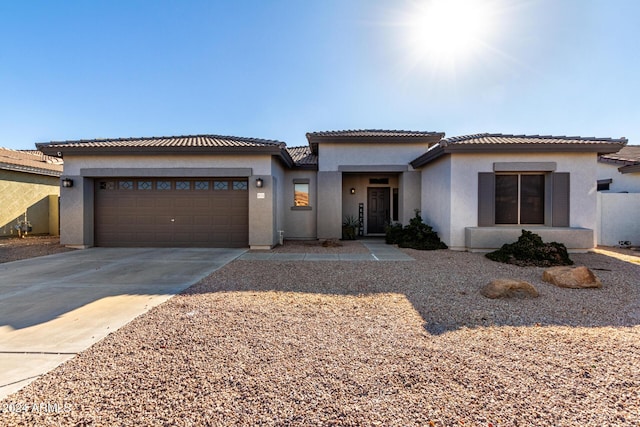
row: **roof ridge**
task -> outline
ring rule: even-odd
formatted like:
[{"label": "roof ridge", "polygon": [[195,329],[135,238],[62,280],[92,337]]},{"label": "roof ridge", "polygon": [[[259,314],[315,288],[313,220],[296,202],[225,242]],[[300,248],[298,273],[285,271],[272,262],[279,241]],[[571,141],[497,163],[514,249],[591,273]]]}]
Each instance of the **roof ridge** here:
[{"label": "roof ridge", "polygon": [[246,141],[271,143],[275,145],[286,144],[282,141],[270,139],[251,137],[245,137],[229,135],[209,134],[192,134],[188,135],[158,136],[127,137],[109,138],[79,139],[80,140],[65,140],[51,141],[46,144],[83,143],[117,142],[136,141],[151,141],[167,139],[171,140],[191,138],[199,138],[222,139]]}]

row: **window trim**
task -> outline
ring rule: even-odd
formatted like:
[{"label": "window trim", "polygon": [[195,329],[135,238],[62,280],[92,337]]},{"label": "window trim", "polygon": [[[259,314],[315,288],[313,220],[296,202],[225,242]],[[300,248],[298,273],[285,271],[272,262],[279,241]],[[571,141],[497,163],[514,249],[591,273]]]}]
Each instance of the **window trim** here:
[{"label": "window trim", "polygon": [[[292,180],[293,188],[293,206],[291,206],[291,210],[298,210],[302,211],[307,210],[312,210],[311,202],[310,197],[311,199],[311,188],[310,179],[306,178],[297,178]],[[307,194],[308,200],[307,205],[296,205],[295,198],[295,187],[300,184],[307,185]]]},{"label": "window trim", "polygon": [[[545,215],[545,224],[535,225],[524,224],[520,226],[570,227],[571,221],[571,174],[568,172],[545,172],[545,197],[544,201],[545,205],[544,211]],[[495,179],[496,173],[492,172],[478,172],[477,215],[477,227],[483,227],[518,226],[513,224],[495,224]],[[544,171],[526,171],[535,174],[539,174]]]}]

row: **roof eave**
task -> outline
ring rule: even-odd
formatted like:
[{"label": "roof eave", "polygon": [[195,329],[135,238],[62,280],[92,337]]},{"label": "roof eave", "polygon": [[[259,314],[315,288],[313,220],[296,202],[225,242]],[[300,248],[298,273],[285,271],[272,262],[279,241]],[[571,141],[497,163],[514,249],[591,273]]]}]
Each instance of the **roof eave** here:
[{"label": "roof eave", "polygon": [[445,152],[450,153],[454,152],[463,153],[467,152],[471,153],[486,152],[490,153],[503,152],[589,152],[601,154],[605,154],[614,153],[620,150],[624,145],[623,143],[596,143],[573,143],[561,144],[557,143],[549,144],[542,143],[526,144],[511,144],[499,143],[495,144],[449,143],[444,148]]},{"label": "roof eave", "polygon": [[446,154],[444,147],[438,145],[428,151],[411,162],[410,161],[410,165],[415,169],[419,168],[433,161]]},{"label": "roof eave", "polygon": [[62,174],[62,170],[59,171],[28,166],[15,165],[11,164],[4,163],[0,163],[0,170],[6,170],[16,172],[55,177],[60,177]]},{"label": "roof eave", "polygon": [[619,168],[618,167],[618,171],[623,174],[640,172],[640,163],[637,164],[624,166]]}]

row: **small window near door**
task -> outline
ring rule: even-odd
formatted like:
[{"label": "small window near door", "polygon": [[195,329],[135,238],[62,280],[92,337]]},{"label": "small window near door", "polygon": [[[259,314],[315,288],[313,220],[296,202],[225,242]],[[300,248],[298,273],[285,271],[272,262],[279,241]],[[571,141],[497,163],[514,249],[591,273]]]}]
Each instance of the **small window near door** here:
[{"label": "small window near door", "polygon": [[389,184],[389,178],[370,178],[369,181],[370,184]]},{"label": "small window near door", "polygon": [[392,208],[393,212],[392,219],[394,221],[398,221],[399,215],[398,216],[399,204],[399,196],[398,189],[394,187],[393,191],[392,202]]},{"label": "small window near door", "polygon": [[294,183],[294,206],[297,207],[309,206],[309,183]]}]

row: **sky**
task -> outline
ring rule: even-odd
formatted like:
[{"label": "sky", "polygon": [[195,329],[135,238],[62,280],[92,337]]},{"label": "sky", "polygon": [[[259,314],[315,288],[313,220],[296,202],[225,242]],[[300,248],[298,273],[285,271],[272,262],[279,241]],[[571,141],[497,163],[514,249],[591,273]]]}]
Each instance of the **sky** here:
[{"label": "sky", "polygon": [[630,144],[640,145],[640,0],[231,0],[227,1],[161,0],[7,1],[0,1],[0,146],[17,149],[34,149],[34,143],[65,140],[211,134],[271,139],[286,142],[289,147],[307,145],[306,132],[353,129],[392,129],[445,132],[448,137],[479,133],[627,137]]}]

